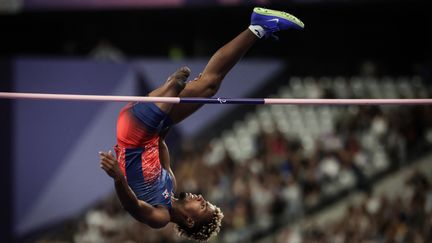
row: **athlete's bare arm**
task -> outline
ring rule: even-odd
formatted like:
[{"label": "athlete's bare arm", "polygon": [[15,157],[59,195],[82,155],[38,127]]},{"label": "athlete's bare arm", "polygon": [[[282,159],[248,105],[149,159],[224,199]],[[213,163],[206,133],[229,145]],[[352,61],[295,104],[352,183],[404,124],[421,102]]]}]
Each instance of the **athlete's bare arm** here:
[{"label": "athlete's bare arm", "polygon": [[159,145],[159,157],[162,167],[168,171],[171,177],[173,184],[173,190],[175,193],[177,186],[176,179],[174,174],[171,168],[170,163],[170,157],[168,148],[165,142],[165,138],[167,133],[168,133],[169,129],[164,130],[166,131],[161,132],[160,136]]},{"label": "athlete's bare arm", "polygon": [[101,167],[109,176],[113,178],[117,195],[124,209],[129,213],[137,220],[148,225],[153,228],[159,228],[163,227],[168,224],[170,220],[169,210],[163,207],[155,207],[143,201],[138,199],[134,193],[128,185],[126,180],[120,169],[117,161],[111,151],[107,153],[105,152],[100,152],[100,157]]}]

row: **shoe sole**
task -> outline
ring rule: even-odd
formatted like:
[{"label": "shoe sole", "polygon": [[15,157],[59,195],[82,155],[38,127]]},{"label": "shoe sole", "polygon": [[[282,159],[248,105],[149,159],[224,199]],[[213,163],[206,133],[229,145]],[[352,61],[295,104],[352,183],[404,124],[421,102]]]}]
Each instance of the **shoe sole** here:
[{"label": "shoe sole", "polygon": [[289,21],[294,23],[302,28],[304,28],[304,23],[296,17],[292,15],[282,11],[280,11],[268,9],[257,7],[255,7],[253,11],[256,13],[263,15],[269,16],[273,16],[281,18]]}]

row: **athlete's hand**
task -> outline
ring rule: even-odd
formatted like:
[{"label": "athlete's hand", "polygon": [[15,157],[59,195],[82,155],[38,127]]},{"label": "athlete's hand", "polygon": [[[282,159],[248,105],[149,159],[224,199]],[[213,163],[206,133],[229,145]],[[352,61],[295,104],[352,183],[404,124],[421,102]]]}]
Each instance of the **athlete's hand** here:
[{"label": "athlete's hand", "polygon": [[123,176],[121,171],[120,170],[117,159],[115,157],[111,151],[107,152],[99,152],[100,158],[100,165],[103,170],[111,177],[114,179],[121,178],[119,177]]}]

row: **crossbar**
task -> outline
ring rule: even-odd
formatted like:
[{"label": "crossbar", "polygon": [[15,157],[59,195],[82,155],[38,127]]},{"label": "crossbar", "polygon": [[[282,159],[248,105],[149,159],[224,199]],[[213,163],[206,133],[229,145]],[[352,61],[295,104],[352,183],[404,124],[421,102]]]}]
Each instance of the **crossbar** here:
[{"label": "crossbar", "polygon": [[174,103],[172,104],[185,103],[212,104],[246,104],[253,105],[268,104],[291,105],[432,105],[432,99],[303,99],[281,98],[210,98],[188,97],[159,97],[137,96],[123,96],[101,95],[60,94],[36,93],[0,92],[0,99],[20,99],[43,100],[56,100],[79,101],[121,102],[140,102],[163,103]]}]

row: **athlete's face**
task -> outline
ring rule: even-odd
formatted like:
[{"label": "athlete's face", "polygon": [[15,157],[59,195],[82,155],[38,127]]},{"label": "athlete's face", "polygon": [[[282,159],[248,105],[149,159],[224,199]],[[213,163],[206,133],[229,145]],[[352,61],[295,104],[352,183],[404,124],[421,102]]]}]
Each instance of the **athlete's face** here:
[{"label": "athlete's face", "polygon": [[215,206],[210,203],[203,198],[202,195],[197,195],[195,194],[182,192],[179,196],[179,200],[182,204],[185,211],[191,218],[198,222],[201,222],[209,220],[212,216],[215,210]]}]

